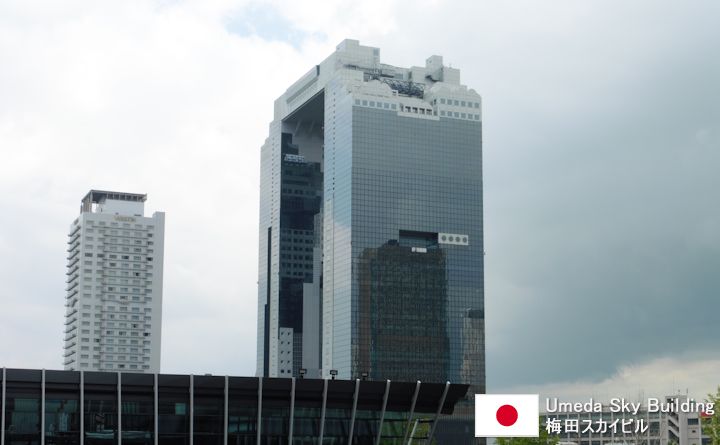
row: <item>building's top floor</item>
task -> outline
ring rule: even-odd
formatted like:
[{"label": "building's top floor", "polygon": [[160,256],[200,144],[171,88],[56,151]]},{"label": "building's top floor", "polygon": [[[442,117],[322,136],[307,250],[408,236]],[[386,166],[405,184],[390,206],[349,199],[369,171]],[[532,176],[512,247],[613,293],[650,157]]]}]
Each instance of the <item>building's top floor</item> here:
[{"label": "building's top floor", "polygon": [[332,64],[335,70],[344,69],[355,69],[363,72],[372,78],[383,79],[391,79],[397,81],[406,81],[421,85],[431,85],[437,82],[443,82],[449,84],[460,85],[460,70],[443,65],[443,57],[438,55],[433,55],[426,59],[424,67],[416,66],[404,68],[386,64],[380,62],[380,48],[360,45],[359,40],[345,39],[336,48],[336,52],[322,63],[323,67]]},{"label": "building's top floor", "polygon": [[144,203],[147,198],[147,194],[141,194],[120,192],[96,190],[90,190],[81,201],[81,213],[105,213],[128,216],[144,216]]},{"label": "building's top floor", "polygon": [[380,62],[380,48],[361,45],[358,40],[346,39],[336,47],[336,51],[290,86],[275,102],[275,119],[283,119],[304,103],[324,89],[326,85],[334,79],[339,79],[356,95],[368,94],[372,96],[404,98],[406,102],[415,100],[419,103],[435,103],[442,98],[444,103],[462,100],[475,104],[480,102],[480,96],[475,91],[460,83],[460,70],[444,65],[442,56],[434,55],[427,58],[424,66],[398,67]]}]

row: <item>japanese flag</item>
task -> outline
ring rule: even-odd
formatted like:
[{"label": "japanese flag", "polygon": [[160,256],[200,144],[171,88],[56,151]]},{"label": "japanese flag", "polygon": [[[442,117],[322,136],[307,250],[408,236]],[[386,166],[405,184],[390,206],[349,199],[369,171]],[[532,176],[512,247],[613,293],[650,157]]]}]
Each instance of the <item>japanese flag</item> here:
[{"label": "japanese flag", "polygon": [[475,437],[538,437],[539,431],[539,394],[520,395],[516,394],[475,394]]}]

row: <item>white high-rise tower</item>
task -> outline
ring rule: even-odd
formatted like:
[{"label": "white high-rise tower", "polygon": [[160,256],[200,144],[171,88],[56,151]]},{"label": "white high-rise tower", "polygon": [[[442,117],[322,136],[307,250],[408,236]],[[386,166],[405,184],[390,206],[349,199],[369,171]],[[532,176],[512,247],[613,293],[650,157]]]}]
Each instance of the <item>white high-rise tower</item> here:
[{"label": "white high-rise tower", "polygon": [[160,372],[164,238],[164,212],[155,212],[152,217],[144,217],[146,195],[127,193],[91,190],[82,200],[80,216],[71,224],[68,242],[64,356],[63,365],[66,370],[85,370],[147,372]]}]

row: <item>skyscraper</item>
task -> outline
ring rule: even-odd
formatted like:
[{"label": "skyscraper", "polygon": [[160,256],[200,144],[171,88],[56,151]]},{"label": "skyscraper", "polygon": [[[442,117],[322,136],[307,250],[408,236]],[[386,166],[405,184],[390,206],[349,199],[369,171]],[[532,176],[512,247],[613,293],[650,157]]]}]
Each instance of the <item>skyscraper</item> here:
[{"label": "skyscraper", "polygon": [[80,215],[71,223],[68,242],[64,361],[65,370],[88,370],[142,372],[160,372],[160,364],[163,275],[164,234],[164,212],[155,212],[152,217],[144,217],[146,195],[127,193],[92,190],[81,200]]},{"label": "skyscraper", "polygon": [[277,99],[269,136],[261,149],[261,179],[257,375],[289,377],[304,369],[309,376],[338,374],[339,378],[358,378],[462,382],[474,385],[470,392],[485,391],[481,124],[480,95],[460,83],[460,70],[443,65],[441,56],[430,56],[423,67],[402,68],[380,63],[379,49],[360,45],[356,40],[344,40],[328,58],[305,74]]}]

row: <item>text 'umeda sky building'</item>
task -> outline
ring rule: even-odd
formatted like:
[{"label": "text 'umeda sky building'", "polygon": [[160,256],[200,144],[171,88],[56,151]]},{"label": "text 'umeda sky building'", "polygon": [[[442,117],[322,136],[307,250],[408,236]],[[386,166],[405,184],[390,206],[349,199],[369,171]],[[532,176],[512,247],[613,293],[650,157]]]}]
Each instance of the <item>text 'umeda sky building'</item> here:
[{"label": "text 'umeda sky building'", "polygon": [[480,95],[460,83],[459,70],[443,65],[441,56],[431,56],[424,67],[399,68],[381,63],[378,48],[362,46],[355,40],[344,40],[334,53],[291,86],[275,103],[274,119],[261,154],[261,176],[257,375],[275,377],[295,376],[304,368],[309,377],[329,377],[333,369],[341,379],[359,378],[470,383],[476,393],[485,389],[481,124]]}]

